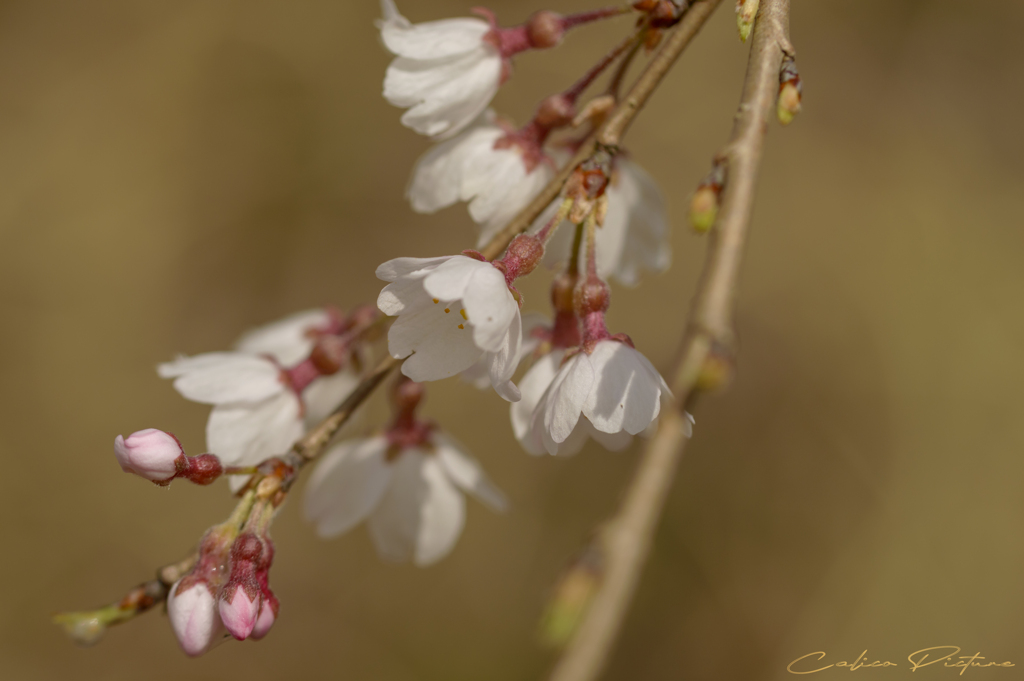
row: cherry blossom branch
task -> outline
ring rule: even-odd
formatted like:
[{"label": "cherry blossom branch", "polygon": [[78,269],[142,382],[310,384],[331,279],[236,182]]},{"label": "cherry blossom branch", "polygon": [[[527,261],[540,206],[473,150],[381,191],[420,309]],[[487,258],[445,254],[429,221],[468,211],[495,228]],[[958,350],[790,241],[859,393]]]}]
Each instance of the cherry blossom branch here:
[{"label": "cherry blossom branch", "polygon": [[[525,231],[558,195],[574,170],[600,150],[612,154],[629,125],[721,0],[699,0],[691,5],[669,38],[650,62],[620,105],[615,109],[602,126],[583,143],[573,158],[531,203],[482,249],[484,256],[492,260],[504,251],[514,236]],[[273,459],[261,465],[246,488],[268,498],[275,495],[274,507],[279,506],[301,469],[321,454],[334,436],[358,408],[403,361],[387,356],[379,363],[332,414],[310,431],[279,459]],[[61,614],[54,617],[76,641],[85,644],[95,643],[109,625],[128,621],[166,600],[171,585],[195,564],[198,555],[194,552],[189,556],[158,570],[158,577],[131,590],[121,601],[94,611]],[[249,512],[250,503],[246,506],[247,493],[237,508]]]},{"label": "cherry blossom branch", "polygon": [[488,259],[497,258],[515,236],[527,230],[541,213],[558,197],[569,177],[579,165],[591,158],[599,146],[616,148],[629,125],[662,81],[668,71],[699,31],[721,0],[699,0],[691,5],[658,52],[649,62],[627,95],[598,130],[583,142],[573,157],[527,206],[518,213],[480,252]]},{"label": "cherry blossom branch", "polygon": [[90,646],[98,642],[109,626],[126,622],[147,611],[166,600],[171,586],[179,579],[190,571],[197,561],[198,556],[195,552],[182,560],[159,569],[156,577],[129,590],[121,600],[99,609],[88,611],[57,613],[53,618],[54,622],[62,626],[70,637],[77,643],[84,646]]},{"label": "cherry blossom branch", "polygon": [[[762,0],[755,26],[743,92],[731,137],[718,159],[726,164],[728,174],[718,221],[713,234],[673,375],[672,388],[679,407],[693,402],[698,391],[722,384],[724,375],[719,369],[722,354],[730,362],[734,340],[732,318],[740,264],[750,218],[764,138],[774,108],[783,58],[795,55],[788,37],[789,0]],[[680,408],[663,411],[656,433],[648,443],[617,515],[600,530],[596,546],[603,554],[603,576],[577,632],[550,677],[552,681],[594,681],[605,666],[639,580],[658,521],[690,432],[687,417]]]}]

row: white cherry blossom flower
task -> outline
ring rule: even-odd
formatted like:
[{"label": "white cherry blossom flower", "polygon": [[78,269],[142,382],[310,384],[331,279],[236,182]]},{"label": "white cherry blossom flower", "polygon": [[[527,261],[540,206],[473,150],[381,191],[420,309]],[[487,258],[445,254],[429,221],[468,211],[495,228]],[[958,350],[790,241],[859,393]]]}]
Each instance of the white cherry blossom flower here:
[{"label": "white cherry blossom flower", "polygon": [[[616,158],[611,180],[606,189],[608,208],[603,225],[596,231],[596,257],[599,275],[603,278],[613,277],[626,286],[637,286],[641,270],[659,273],[667,270],[671,262],[670,234],[665,201],[654,179],[639,165],[625,158]],[[572,243],[573,230],[563,225],[552,238],[546,249],[545,260],[550,267],[567,260]],[[534,223],[538,229],[554,217],[558,205],[553,204]]]},{"label": "white cherry blossom flower", "polygon": [[[270,355],[283,367],[290,367],[307,358],[313,349],[318,335],[328,332],[337,326],[338,320],[328,310],[314,309],[296,313],[278,321],[251,330],[244,334],[235,345],[235,351],[256,355]],[[312,428],[330,414],[358,384],[359,379],[353,372],[343,369],[337,373],[316,378],[303,390],[304,420],[307,428]]]},{"label": "white cherry blossom flower", "polygon": [[441,143],[429,151],[417,162],[407,193],[413,209],[422,213],[431,213],[461,201],[466,201],[471,218],[482,226],[477,247],[482,247],[509,221],[550,181],[554,174],[552,165],[531,152],[529,159],[519,144],[513,144],[503,148],[494,146],[509,133],[493,121],[493,114],[488,112],[475,125],[454,138]]},{"label": "white cherry blossom flower", "polygon": [[328,331],[338,323],[332,313],[324,309],[312,309],[295,313],[284,318],[250,330],[243,334],[234,347],[235,351],[256,355],[265,354],[270,355],[283,366],[291,366],[305,359],[313,349],[317,335]]},{"label": "white cherry blossom flower", "polygon": [[487,478],[477,462],[467,456],[455,442],[443,434],[434,432],[427,446],[406,448],[389,455],[389,442],[385,436],[345,441],[336,445],[324,456],[311,477],[306,491],[305,516],[315,524],[319,535],[326,538],[341,535],[366,518],[377,551],[387,560],[412,561],[421,567],[436,562],[451,551],[463,528],[465,520],[465,491],[496,511],[503,511],[507,505],[504,496]]},{"label": "white cherry blossom flower", "polygon": [[596,342],[591,353],[580,350],[563,363],[564,351],[555,351],[537,361],[522,381],[524,402],[536,400],[534,409],[512,410],[513,427],[520,442],[530,453],[569,454],[579,450],[587,436],[593,437],[607,448],[614,450],[627,447],[631,436],[643,432],[659,415],[662,397],[671,395],[667,384],[650,362],[638,351],[623,342],[608,339]]},{"label": "white cherry blossom flower", "polygon": [[[287,385],[281,368],[272,360],[264,356],[227,352],[213,352],[190,357],[183,357],[157,366],[160,377],[174,379],[174,387],[184,398],[213,406],[206,427],[207,446],[227,466],[254,466],[270,457],[282,455],[304,432],[301,400]],[[238,489],[246,480],[247,476],[231,476],[231,489]]]},{"label": "white cherry blossom flower", "polygon": [[[178,359],[157,366],[160,377],[174,379],[174,388],[187,399],[213,406],[206,427],[207,447],[227,466],[250,466],[286,452],[304,433],[306,428],[320,421],[344,399],[358,383],[358,379],[344,369],[332,375],[315,377],[303,390],[301,398],[290,384],[285,369],[305,359],[313,348],[317,334],[330,331],[333,322],[330,312],[312,309],[248,332],[239,340],[236,352],[213,352]],[[237,489],[247,480],[246,476],[230,476],[232,489]]]},{"label": "white cherry blossom flower", "polygon": [[485,20],[474,18],[462,18],[433,21],[413,25],[398,12],[393,0],[381,0],[383,19],[378,24],[385,47],[396,56],[387,70],[384,83],[384,97],[393,105],[408,109],[401,118],[402,124],[422,134],[438,138],[450,137],[465,128],[485,110],[500,86],[503,72],[503,59],[498,47],[484,39],[493,27]]},{"label": "white cherry blossom flower", "polygon": [[377,268],[377,277],[390,283],[379,294],[378,308],[386,314],[398,317],[389,330],[388,338],[389,352],[395,358],[408,358],[402,365],[402,373],[417,382],[437,380],[458,374],[483,359],[493,388],[507,401],[519,400],[519,390],[511,381],[519,359],[522,340],[522,323],[519,306],[509,289],[503,273],[490,264],[463,255],[433,258],[399,258],[386,262]]}]

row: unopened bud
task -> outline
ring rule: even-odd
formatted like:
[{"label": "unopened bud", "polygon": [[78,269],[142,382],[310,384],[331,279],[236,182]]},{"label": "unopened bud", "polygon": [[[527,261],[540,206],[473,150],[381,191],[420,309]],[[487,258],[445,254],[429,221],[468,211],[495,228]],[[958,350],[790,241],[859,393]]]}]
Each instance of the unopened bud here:
[{"label": "unopened bud", "polygon": [[538,125],[545,129],[552,129],[562,127],[571,123],[575,115],[575,107],[570,98],[562,94],[557,94],[545,98],[538,107],[534,119]]},{"label": "unopened bud", "polygon": [[348,343],[340,337],[333,335],[326,335],[318,338],[311,351],[309,358],[313,365],[321,376],[335,374],[346,364],[349,353]]},{"label": "unopened bud", "polygon": [[169,485],[175,478],[184,478],[196,484],[203,485],[210,484],[223,473],[223,467],[219,459],[213,454],[207,454],[191,457],[186,456],[178,440],[172,435],[156,429],[148,429],[131,434],[127,439],[119,435],[115,439],[115,455],[123,470],[148,479],[161,486]]},{"label": "unopened bud", "polygon": [[167,609],[169,620],[181,647],[186,654],[193,657],[201,655],[223,640],[223,625],[218,612],[216,600],[209,586],[204,582],[194,582],[190,585],[183,585],[180,579],[170,589],[167,601]]},{"label": "unopened bud", "polygon": [[280,606],[279,602],[269,587],[269,570],[272,563],[274,552],[273,542],[264,534],[264,550],[262,559],[257,566],[256,577],[260,587],[262,599],[258,618],[252,631],[250,638],[258,640],[264,637],[270,630],[277,618]]},{"label": "unopened bud", "polygon": [[279,600],[271,594],[268,596],[264,594],[259,614],[249,638],[256,640],[261,639],[267,635],[275,622],[279,611]]},{"label": "unopened bud", "polygon": [[733,364],[732,355],[725,345],[718,343],[714,343],[702,363],[694,386],[697,390],[707,392],[718,390],[727,386],[733,376]]},{"label": "unopened bud", "polygon": [[543,643],[552,647],[562,647],[568,643],[578,628],[600,584],[602,575],[602,559],[599,547],[592,543],[574,562],[563,575],[555,587],[554,592],[548,602],[541,622],[540,635]]},{"label": "unopened bud", "polygon": [[232,636],[238,640],[243,640],[249,637],[254,629],[259,615],[261,599],[259,595],[251,596],[243,585],[229,582],[228,587],[234,586],[234,590],[230,592],[226,586],[225,592],[218,601],[218,608],[220,617],[225,627]]},{"label": "unopened bud", "polygon": [[709,231],[716,219],[718,210],[718,193],[711,186],[701,186],[695,193],[691,201],[690,212],[690,218],[693,228],[697,231],[703,233]]},{"label": "unopened bud", "polygon": [[707,233],[715,223],[719,207],[719,198],[725,182],[725,164],[720,161],[716,161],[708,175],[700,183],[691,199],[690,208],[690,220],[693,227],[698,233]]},{"label": "unopened bud", "polygon": [[228,631],[235,639],[242,640],[248,638],[255,626],[259,615],[262,597],[259,582],[256,577],[257,566],[263,560],[264,550],[263,542],[253,533],[247,532],[238,536],[232,546],[230,556],[230,577],[218,595],[218,608],[221,620]]},{"label": "unopened bud", "polygon": [[153,428],[135,432],[126,438],[119,435],[115,438],[114,448],[116,457],[122,469],[126,472],[135,474],[160,484],[168,484],[177,474],[176,460],[186,458],[179,441],[172,435]]},{"label": "unopened bud", "polygon": [[608,309],[610,302],[610,291],[608,285],[597,276],[591,276],[578,285],[575,291],[574,302],[576,314],[579,318],[583,318],[593,313],[604,313]]},{"label": "unopened bud", "polygon": [[554,47],[559,44],[564,34],[564,27],[561,15],[551,11],[544,10],[535,12],[526,23],[527,36],[531,47],[542,49]]},{"label": "unopened bud", "polygon": [[777,102],[777,118],[782,125],[788,125],[801,110],[802,90],[802,82],[793,58],[788,56],[783,61],[780,71],[780,87]]},{"label": "unopened bud", "polygon": [[661,0],[653,6],[649,13],[651,26],[657,28],[665,28],[673,26],[681,19],[683,12],[683,7],[670,0]]},{"label": "unopened bud", "polygon": [[521,234],[515,237],[510,244],[505,255],[502,260],[503,267],[507,281],[511,284],[516,278],[530,274],[541,260],[544,254],[544,246],[535,235]]},{"label": "unopened bud", "polygon": [[759,0],[737,0],[736,6],[737,20],[737,24],[741,41],[745,42],[751,33],[754,23],[759,4]]}]

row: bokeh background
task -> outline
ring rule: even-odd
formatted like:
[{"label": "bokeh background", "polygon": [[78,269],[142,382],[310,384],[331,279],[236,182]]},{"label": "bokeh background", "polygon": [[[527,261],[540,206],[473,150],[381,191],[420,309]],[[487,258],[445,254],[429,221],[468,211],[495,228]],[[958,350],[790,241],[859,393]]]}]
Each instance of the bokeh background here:
[{"label": "bokeh background", "polygon": [[[454,380],[431,385],[426,410],[472,449],[511,499],[513,512],[501,517],[470,501],[466,531],[451,557],[426,570],[379,561],[362,527],[333,542],[318,541],[292,501],[277,521],[273,584],[284,605],[275,631],[262,643],[226,644],[199,661],[184,658],[160,612],[113,630],[96,649],[77,650],[49,620],[52,611],[107,603],[183,552],[232,506],[224,486],[155,488],[119,472],[110,448],[114,435],[153,426],[175,431],[194,454],[202,450],[206,407],[187,403],[154,374],[154,365],[175,355],[227,348],[244,329],[317,304],[349,306],[376,298],[374,267],[392,256],[455,253],[476,239],[463,206],[432,216],[414,215],[402,198],[413,161],[429,147],[379,95],[387,57],[372,25],[379,9],[372,0],[90,0],[7,0],[0,4],[0,374],[0,677],[7,679],[241,679],[504,680],[541,678],[555,658],[536,643],[536,625],[550,585],[593,527],[613,511],[638,455],[590,449],[570,459],[533,458],[520,451],[509,432],[507,405]],[[770,130],[736,318],[741,340],[737,379],[729,391],[699,405],[697,427],[657,535],[657,543],[607,679],[784,679],[792,659],[820,649],[833,662],[860,655],[903,663],[915,649],[949,644],[1024,667],[1024,533],[1024,395],[1024,224],[1024,56],[1018,46],[1024,6],[1013,0],[794,0],[792,30],[805,83],[805,111],[790,128]],[[662,183],[675,227],[673,269],[633,290],[616,290],[609,320],[663,369],[671,361],[706,244],[685,225],[687,198],[730,129],[746,59],[726,1],[628,135],[631,152]],[[557,51],[523,55],[495,105],[521,123],[540,98],[567,85],[626,30],[623,21],[575,31]],[[541,5],[503,0],[491,6],[510,24],[543,7],[569,12],[594,5],[574,0]],[[470,2],[406,2],[401,7],[413,21],[464,15]],[[545,311],[547,273],[539,272],[525,288],[529,306]],[[1020,672],[988,669],[973,675],[1009,679]],[[918,672],[939,678],[956,672],[932,668]]]}]

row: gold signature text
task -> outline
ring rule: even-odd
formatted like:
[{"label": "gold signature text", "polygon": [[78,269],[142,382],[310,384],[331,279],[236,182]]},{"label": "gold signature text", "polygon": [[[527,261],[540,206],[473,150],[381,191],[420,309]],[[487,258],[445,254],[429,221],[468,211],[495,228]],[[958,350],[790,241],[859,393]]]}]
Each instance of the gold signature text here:
[{"label": "gold signature text", "polygon": [[935,646],[912,652],[907,658],[909,664],[902,664],[885,660],[871,660],[866,649],[853,662],[844,660],[828,664],[823,664],[827,655],[823,650],[806,654],[794,660],[786,668],[792,674],[812,674],[831,669],[844,669],[848,671],[855,671],[867,668],[895,668],[902,667],[914,672],[922,668],[940,664],[941,668],[958,669],[961,676],[969,668],[1001,667],[1007,668],[1016,666],[1010,661],[1001,662],[989,661],[978,652],[972,655],[958,655],[962,649],[957,646]]}]

